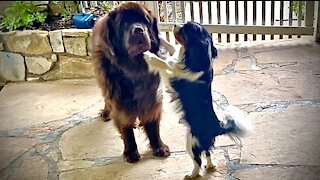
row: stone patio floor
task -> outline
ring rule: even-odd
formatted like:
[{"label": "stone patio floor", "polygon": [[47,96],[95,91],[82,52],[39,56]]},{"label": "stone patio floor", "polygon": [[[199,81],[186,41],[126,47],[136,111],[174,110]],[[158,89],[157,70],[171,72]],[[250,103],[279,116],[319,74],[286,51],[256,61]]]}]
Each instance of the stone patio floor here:
[{"label": "stone patio floor", "polygon": [[[56,81],[11,83],[5,85],[0,92],[0,179],[60,179],[64,180],[83,179],[183,179],[185,174],[192,169],[192,162],[185,150],[185,126],[179,123],[179,116],[175,114],[167,96],[165,96],[164,112],[161,124],[161,135],[165,143],[169,145],[172,152],[171,156],[167,158],[155,158],[147,148],[148,143],[142,129],[136,129],[135,133],[140,153],[142,157],[138,163],[132,164],[124,162],[122,156],[123,146],[122,141],[112,122],[102,122],[97,115],[104,104],[98,87],[94,79],[73,79]],[[227,137],[218,137],[213,158],[218,162],[217,171],[204,173],[199,179],[284,179],[288,180],[297,179],[313,180],[320,179],[320,65],[320,46],[307,38],[305,39],[258,43],[242,43],[231,46],[218,46],[219,57],[214,64],[215,74],[213,86],[214,100],[218,106],[224,103],[232,104],[247,112],[251,118],[254,126],[254,131],[242,140],[243,148],[238,147]]]}]

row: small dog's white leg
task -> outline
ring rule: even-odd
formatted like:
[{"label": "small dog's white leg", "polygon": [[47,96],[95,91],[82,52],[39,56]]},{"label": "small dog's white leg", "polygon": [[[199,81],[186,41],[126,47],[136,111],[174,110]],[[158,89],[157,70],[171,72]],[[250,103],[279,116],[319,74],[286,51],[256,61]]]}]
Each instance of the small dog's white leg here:
[{"label": "small dog's white leg", "polygon": [[216,166],[212,163],[211,156],[210,152],[208,150],[206,153],[206,159],[207,163],[205,167],[207,170],[210,169],[214,169]]},{"label": "small dog's white leg", "polygon": [[192,150],[192,147],[197,143],[197,139],[193,138],[191,132],[188,131],[187,136],[187,149],[186,149],[188,153],[193,161],[194,165],[194,167],[192,171],[193,172],[191,172],[184,177],[187,178],[195,178],[195,177],[199,176],[200,169],[201,167],[199,165],[195,160],[194,154]]},{"label": "small dog's white leg", "polygon": [[149,51],[145,51],[147,52],[144,52],[144,58],[146,61],[149,67],[150,71],[159,72],[162,80],[166,83],[164,84],[169,84],[169,79],[173,76],[173,72],[170,69],[170,65],[164,60],[160,58],[154,54]]},{"label": "small dog's white leg", "polygon": [[183,79],[188,79],[186,80],[194,81],[200,78],[204,73],[203,71],[198,72],[194,72],[186,70],[183,70],[176,68],[175,67],[174,72],[176,77]]},{"label": "small dog's white leg", "polygon": [[175,77],[183,79],[188,79],[186,80],[194,81],[196,80],[203,75],[204,72],[203,71],[199,72],[194,72],[187,70],[179,69],[181,68],[174,66],[176,65],[171,66],[164,60],[154,54],[149,51],[145,51],[147,52],[144,52],[144,58],[146,61],[151,71],[160,72],[161,75],[162,73],[163,78],[165,81],[171,78],[171,77]]},{"label": "small dog's white leg", "polygon": [[192,171],[193,172],[191,172],[184,177],[187,178],[189,178],[187,179],[194,178],[200,176],[199,174],[200,170],[200,167],[195,160],[193,160],[194,166],[194,167]]},{"label": "small dog's white leg", "polygon": [[176,52],[176,48],[172,45],[165,39],[160,36],[159,39],[160,37],[160,44],[164,46],[171,56]]}]

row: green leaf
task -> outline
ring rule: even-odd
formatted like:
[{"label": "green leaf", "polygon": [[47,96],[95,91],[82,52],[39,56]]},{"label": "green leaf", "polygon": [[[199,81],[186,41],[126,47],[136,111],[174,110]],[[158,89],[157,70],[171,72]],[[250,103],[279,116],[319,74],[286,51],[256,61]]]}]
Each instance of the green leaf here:
[{"label": "green leaf", "polygon": [[37,22],[43,23],[45,21],[46,17],[47,16],[43,13],[37,12],[34,14],[35,20]]}]

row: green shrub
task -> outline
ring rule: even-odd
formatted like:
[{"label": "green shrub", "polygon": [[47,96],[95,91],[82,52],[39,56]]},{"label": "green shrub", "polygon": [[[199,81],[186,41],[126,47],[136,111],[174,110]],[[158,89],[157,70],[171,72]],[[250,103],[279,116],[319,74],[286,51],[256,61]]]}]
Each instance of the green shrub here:
[{"label": "green shrub", "polygon": [[113,7],[110,1],[98,1],[98,6],[102,8],[106,13],[110,12],[110,11]]},{"label": "green shrub", "polygon": [[30,27],[36,23],[42,23],[45,21],[46,17],[45,13],[37,12],[38,9],[36,5],[35,5],[30,1],[17,1],[11,5],[5,12],[4,17],[2,20],[1,26],[10,31],[20,29],[26,27]]},{"label": "green shrub", "polygon": [[[299,5],[299,1],[293,1],[293,11],[296,17],[297,16],[298,16]],[[301,15],[301,19],[304,20],[305,11],[305,7],[306,1],[301,1],[302,5]]]},{"label": "green shrub", "polygon": [[60,9],[62,10],[61,12],[61,16],[67,20],[71,20],[73,15],[77,13],[77,8],[78,6],[75,2],[75,4],[71,1],[51,1],[52,3]]}]

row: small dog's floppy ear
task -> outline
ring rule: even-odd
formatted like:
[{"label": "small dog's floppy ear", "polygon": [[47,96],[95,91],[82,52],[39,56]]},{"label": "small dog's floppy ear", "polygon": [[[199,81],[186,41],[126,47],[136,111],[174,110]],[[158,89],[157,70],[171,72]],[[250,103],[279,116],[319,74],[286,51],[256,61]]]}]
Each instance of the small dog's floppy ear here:
[{"label": "small dog's floppy ear", "polygon": [[111,12],[107,17],[104,17],[100,19],[96,22],[94,27],[93,30],[93,35],[92,42],[94,51],[95,50],[101,50],[105,53],[110,54],[113,56],[115,55],[114,50],[114,38],[115,34],[113,18],[112,17],[114,13]]},{"label": "small dog's floppy ear", "polygon": [[212,58],[216,58],[218,55],[218,54],[217,50],[213,44],[213,42],[211,42],[211,50]]}]

